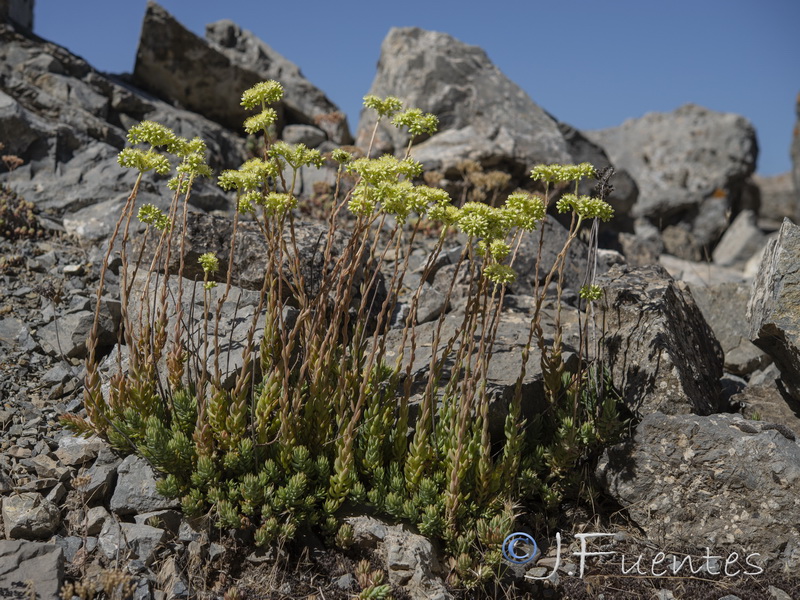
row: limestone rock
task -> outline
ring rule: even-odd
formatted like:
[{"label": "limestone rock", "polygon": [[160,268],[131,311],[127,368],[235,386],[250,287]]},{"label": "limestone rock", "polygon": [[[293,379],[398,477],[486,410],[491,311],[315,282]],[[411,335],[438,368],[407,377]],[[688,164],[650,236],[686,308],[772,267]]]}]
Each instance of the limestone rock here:
[{"label": "limestone rock", "polygon": [[675,279],[689,284],[706,285],[714,285],[722,283],[745,283],[746,279],[744,272],[738,269],[720,266],[709,262],[700,262],[682,259],[668,254],[662,254],[658,259],[658,263]]},{"label": "limestone rock", "polygon": [[635,217],[644,216],[656,223],[686,222],[700,245],[714,244],[727,226],[726,215],[732,206],[737,206],[745,180],[754,171],[757,152],[755,132],[751,124],[742,116],[712,111],[690,103],[670,113],[650,113],[640,118],[626,121],[620,126],[603,130],[583,132],[589,139],[603,147],[614,165],[629,172],[639,188],[639,198],[632,211]]},{"label": "limestone rock", "polygon": [[[501,168],[521,178],[535,164],[545,162],[569,162],[571,158],[567,144],[555,121],[494,65],[483,50],[463,43],[446,34],[414,28],[392,28],[383,42],[377,73],[369,92],[381,97],[393,95],[404,101],[407,107],[416,107],[438,116],[439,131],[427,140],[417,139],[411,154],[428,169],[437,169],[445,173],[467,158],[480,163],[487,168]],[[379,127],[373,153],[398,152],[405,149],[409,140],[409,134],[383,122]],[[362,114],[357,133],[357,145],[367,149],[377,117],[372,110],[365,110]]]},{"label": "limestone rock", "polygon": [[119,523],[112,519],[107,519],[98,537],[98,545],[103,554],[109,559],[115,559],[119,555],[125,556],[126,552],[130,551],[132,558],[137,558],[145,565],[149,565],[154,561],[157,549],[165,540],[167,535],[164,530],[146,525],[134,523]]},{"label": "limestone rock", "polygon": [[688,413],[707,414],[721,410],[721,392],[719,380],[723,370],[723,356],[722,349],[686,287],[674,281],[660,266],[640,267],[614,267],[605,275],[598,277],[598,284],[605,290],[601,303],[606,326],[604,342],[614,383],[621,391],[624,401],[635,414],[641,416],[657,411],[672,414]]},{"label": "limestone rock", "polygon": [[164,99],[177,101],[181,106],[198,113],[235,131],[240,131],[243,121],[251,114],[240,104],[242,92],[261,80],[255,72],[236,66],[229,58],[181,25],[176,19],[157,3],[150,1],[147,5],[138,46],[133,76],[134,82],[139,86]]},{"label": "limestone rock", "polygon": [[34,0],[0,0],[0,23],[9,22],[21,28],[29,31],[33,29],[34,4]]},{"label": "limestone rock", "polygon": [[2,499],[2,515],[6,539],[47,539],[54,533],[60,524],[61,519],[59,508],[40,494],[33,492],[9,495]]},{"label": "limestone rock", "polygon": [[[522,366],[522,349],[527,342],[534,302],[531,296],[510,296],[508,305],[518,307],[503,312],[500,318],[492,355],[486,378],[487,391],[490,397],[489,413],[490,433],[496,440],[502,435],[504,422],[507,412],[508,401],[512,398]],[[530,418],[544,407],[543,379],[540,353],[534,339],[531,346],[522,387],[524,418]],[[411,372],[413,381],[412,394],[423,391],[428,375],[435,334],[438,324],[436,320],[416,326],[416,347]],[[563,344],[563,359],[569,366],[573,362],[578,345],[577,310],[566,306],[562,308]],[[464,299],[454,303],[454,310],[446,315],[441,331],[437,353],[439,359],[449,340],[453,337],[463,321]],[[547,343],[552,345],[554,328],[555,310],[552,302],[547,302],[542,310],[541,321]],[[386,360],[389,365],[396,361],[402,338],[402,329],[394,329],[388,334]],[[453,357],[458,348],[457,343],[453,348],[450,360],[446,361],[441,374],[440,389],[444,388],[451,375]],[[411,358],[410,342],[406,344],[403,353],[403,369]],[[415,419],[417,405],[413,396],[411,402],[411,422]]]},{"label": "limestone rock", "polygon": [[176,501],[165,498],[156,491],[156,477],[152,469],[144,459],[134,455],[130,455],[124,459],[117,469],[118,478],[109,506],[111,510],[119,515],[126,515],[142,513],[172,508],[178,505]]},{"label": "limestone rock", "polygon": [[[510,292],[516,294],[531,295],[537,280],[541,285],[555,263],[568,238],[569,233],[566,228],[549,215],[543,225],[543,243],[538,273],[536,269],[536,261],[539,254],[539,230],[523,237],[513,265],[518,275],[517,280],[509,286]],[[576,294],[584,283],[588,266],[588,245],[577,237],[570,245],[565,262],[563,286]]]},{"label": "limestone rock", "polygon": [[778,227],[785,217],[796,223],[800,222],[800,193],[796,189],[791,171],[782,174],[771,176],[762,176],[755,173],[751,179],[758,192],[759,202],[759,219],[766,223]]},{"label": "limestone rock", "polygon": [[746,310],[750,292],[749,285],[742,283],[723,283],[711,285],[693,284],[689,286],[693,297],[723,349],[725,370],[736,375],[746,376],[767,366],[772,361],[766,353],[749,341],[749,327],[746,317]]},{"label": "limestone rock", "polygon": [[[11,173],[3,173],[0,178],[28,200],[60,216],[131,192],[136,175],[132,170],[120,168],[117,162],[117,154],[126,144],[126,129],[142,120],[154,120],[174,129],[178,135],[191,138],[197,136],[206,140],[209,150],[209,162],[214,169],[238,167],[245,159],[244,141],[222,127],[198,115],[179,109],[145,94],[120,77],[100,73],[83,60],[63,48],[35,37],[26,37],[8,27],[0,27],[0,129],[3,133],[6,153],[17,155],[25,162]],[[222,208],[229,204],[228,195],[214,186],[202,184],[193,202],[205,208]],[[165,185],[146,178],[141,191],[169,199],[173,194]],[[107,210],[106,217],[114,222],[118,214]]]},{"label": "limestone rock", "polygon": [[743,210],[737,216],[723,235],[719,243],[712,253],[714,262],[723,266],[736,266],[743,265],[766,244],[766,236],[759,228],[757,214],[750,210]]},{"label": "limestone rock", "polygon": [[353,527],[356,544],[366,548],[376,549],[384,562],[389,582],[404,590],[412,600],[448,600],[452,598],[441,579],[442,568],[435,549],[428,539],[412,532],[402,525],[390,525],[371,517],[357,516],[344,519]]},{"label": "limestone rock", "polygon": [[756,418],[764,421],[784,424],[800,439],[800,399],[789,392],[780,378],[765,382],[756,385],[752,383],[740,393],[733,396],[732,403],[741,406],[741,413],[748,418]]},{"label": "limestone rock", "polygon": [[747,309],[747,319],[750,325],[750,339],[773,358],[780,371],[785,382],[796,390],[800,390],[800,301],[800,272],[797,267],[800,262],[800,228],[787,219],[783,222],[778,237],[770,241],[764,253],[759,271],[753,285]]},{"label": "limestone rock", "polygon": [[652,412],[638,424],[633,439],[606,449],[595,472],[605,490],[623,506],[634,521],[652,539],[659,539],[664,546],[681,548],[710,547],[717,554],[744,549],[761,554],[757,561],[794,571],[800,564],[800,535],[796,527],[800,514],[796,491],[800,481],[800,447],[780,425],[745,420],[739,415],[721,414],[704,417],[695,415],[667,415]]},{"label": "limestone rock", "polygon": [[[329,100],[325,94],[306,79],[296,65],[278,53],[248,30],[244,30],[230,20],[223,20],[207,25],[205,38],[237,67],[256,73],[260,80],[275,79],[284,86],[285,92],[283,103],[286,122],[290,124],[313,125],[323,134],[323,139],[316,144],[302,142],[311,147],[315,147],[326,138],[339,145],[351,144],[353,139],[350,133],[346,117],[334,103]],[[289,142],[284,132],[283,138]],[[236,131],[242,125],[238,123]]]},{"label": "limestone rock", "polygon": [[37,599],[48,600],[60,598],[60,593],[64,580],[64,555],[62,549],[55,545],[21,540],[0,540],[0,587],[4,597],[21,598],[31,597],[27,592],[31,582]]}]

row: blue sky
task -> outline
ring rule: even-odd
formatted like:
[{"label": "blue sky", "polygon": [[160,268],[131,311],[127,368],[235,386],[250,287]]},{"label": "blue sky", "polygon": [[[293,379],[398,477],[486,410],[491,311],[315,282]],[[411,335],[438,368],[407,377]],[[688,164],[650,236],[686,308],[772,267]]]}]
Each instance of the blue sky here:
[{"label": "blue sky", "polygon": [[[670,111],[689,101],[717,111],[740,113],[755,125],[760,147],[758,172],[769,175],[790,170],[789,148],[795,120],[795,99],[800,90],[800,0],[630,0],[512,1],[472,2],[441,0],[290,2],[256,2],[196,0],[164,0],[161,4],[186,27],[202,36],[206,24],[228,17],[254,33],[301,68],[306,76],[346,112],[355,131],[362,99],[373,79],[383,38],[392,26],[415,26],[448,33],[465,43],[482,47],[497,66],[528,93],[536,103],[560,119],[581,129],[606,128],[653,111]],[[38,35],[67,47],[102,71],[132,72],[145,5],[145,0],[36,0],[34,30]]]}]

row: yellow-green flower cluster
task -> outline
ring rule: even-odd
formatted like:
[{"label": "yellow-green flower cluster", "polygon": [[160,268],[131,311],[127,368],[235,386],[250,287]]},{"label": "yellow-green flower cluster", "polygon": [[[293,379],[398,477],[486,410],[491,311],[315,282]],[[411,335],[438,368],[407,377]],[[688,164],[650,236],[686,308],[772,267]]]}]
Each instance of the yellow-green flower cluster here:
[{"label": "yellow-green flower cluster", "polygon": [[198,259],[198,261],[202,268],[205,274],[207,275],[216,273],[219,269],[219,261],[216,255],[212,252],[208,252],[201,255]]},{"label": "yellow-green flower cluster", "polygon": [[297,201],[295,197],[289,194],[272,192],[266,195],[263,199],[262,203],[268,215],[273,216],[281,216],[296,207]]},{"label": "yellow-green flower cluster", "polygon": [[125,168],[132,168],[144,172],[152,170],[160,174],[169,174],[171,166],[167,157],[151,149],[146,151],[138,148],[126,148],[119,152],[117,161],[119,165]]},{"label": "yellow-green flower cluster", "polygon": [[416,177],[422,172],[422,164],[410,158],[400,160],[393,156],[386,154],[377,159],[361,158],[354,161],[347,166],[349,172],[358,174],[363,182],[376,186],[384,182],[396,182],[402,175],[409,179]]},{"label": "yellow-green flower cluster", "polygon": [[244,122],[244,131],[249,134],[254,134],[262,130],[266,130],[276,122],[278,118],[277,112],[271,108],[267,108],[258,114],[247,118]]},{"label": "yellow-green flower cluster", "polygon": [[398,98],[391,96],[382,99],[375,95],[366,95],[363,99],[365,108],[370,108],[376,111],[380,117],[390,117],[402,109],[402,103]]},{"label": "yellow-green flower cluster", "polygon": [[546,211],[545,205],[542,198],[525,192],[516,192],[509,195],[504,206],[504,211],[509,225],[527,231],[533,231],[538,223],[544,219]]},{"label": "yellow-green flower cluster", "polygon": [[538,165],[531,170],[531,178],[535,180],[540,180],[549,183],[561,183],[573,181],[578,181],[583,178],[595,177],[595,168],[589,163],[585,162],[578,165],[561,165],[557,164],[549,165]]},{"label": "yellow-green flower cluster", "polygon": [[222,172],[218,179],[220,187],[226,190],[236,189],[243,192],[247,191],[260,190],[266,185],[269,178],[277,177],[278,170],[275,164],[258,158],[254,158],[249,160],[240,166],[239,170],[226,170]]},{"label": "yellow-green flower cluster", "polygon": [[129,129],[127,136],[128,141],[132,144],[143,143],[149,144],[153,147],[168,146],[176,141],[177,136],[172,130],[161,124],[151,121],[143,121]]},{"label": "yellow-green flower cluster", "polygon": [[[199,257],[198,261],[204,272],[206,279],[211,275],[216,273],[219,269],[219,261],[216,255],[212,252],[208,252]],[[204,288],[208,290],[216,286],[216,282],[212,281],[206,281],[204,284]]]},{"label": "yellow-green flower cluster", "polygon": [[318,150],[309,148],[303,144],[290,145],[282,141],[278,141],[269,148],[269,154],[273,159],[286,161],[285,162],[294,169],[298,169],[303,166],[309,165],[321,168],[324,161],[322,156]]},{"label": "yellow-green flower cluster", "polygon": [[574,194],[565,194],[559,200],[556,205],[559,212],[563,213],[573,211],[582,219],[599,218],[604,221],[610,220],[613,216],[614,210],[608,203],[603,200],[585,195],[577,196]]},{"label": "yellow-green flower cluster", "polygon": [[348,163],[353,160],[353,155],[350,153],[340,148],[334,149],[331,154],[331,159],[343,165]]},{"label": "yellow-green flower cluster", "polygon": [[477,250],[477,254],[480,256],[487,256],[498,262],[502,262],[507,257],[510,252],[511,248],[508,242],[502,239],[495,239],[487,242],[486,240],[482,240],[478,243]]},{"label": "yellow-green flower cluster", "polygon": [[394,116],[392,122],[396,127],[400,128],[404,126],[407,127],[412,135],[419,135],[425,133],[431,134],[435,133],[438,127],[438,118],[434,115],[430,113],[423,113],[421,109],[413,108],[405,111]]},{"label": "yellow-green flower cluster", "polygon": [[248,109],[252,109],[261,106],[274,103],[280,100],[283,96],[284,90],[280,83],[273,80],[258,82],[257,84],[243,93],[241,103],[242,106]]},{"label": "yellow-green flower cluster", "polygon": [[460,212],[458,208],[452,205],[449,195],[444,199],[437,200],[431,204],[428,210],[428,215],[429,219],[442,222],[447,226],[453,226],[457,225]]},{"label": "yellow-green flower cluster", "polygon": [[460,209],[457,221],[457,225],[463,232],[472,237],[492,239],[504,239],[509,230],[509,226],[503,210],[499,208],[495,208],[479,202],[468,202]]},{"label": "yellow-green flower cluster", "polygon": [[185,158],[192,155],[199,155],[205,158],[207,151],[207,147],[205,142],[201,138],[196,137],[191,140],[187,140],[186,138],[175,136],[174,140],[168,144],[167,148],[168,152],[174,154],[180,158]]},{"label": "yellow-green flower cluster", "polygon": [[506,285],[514,282],[516,278],[516,273],[510,266],[494,263],[493,264],[487,265],[484,270],[484,275],[492,282],[499,285]]},{"label": "yellow-green flower cluster", "polygon": [[582,286],[579,292],[580,297],[589,301],[593,301],[597,300],[602,297],[603,290],[600,286],[592,284],[593,285],[588,285]]},{"label": "yellow-green flower cluster", "polygon": [[168,216],[162,212],[159,208],[152,204],[146,204],[141,206],[138,212],[138,218],[141,222],[152,226],[160,231],[163,231],[170,226],[170,220]]}]

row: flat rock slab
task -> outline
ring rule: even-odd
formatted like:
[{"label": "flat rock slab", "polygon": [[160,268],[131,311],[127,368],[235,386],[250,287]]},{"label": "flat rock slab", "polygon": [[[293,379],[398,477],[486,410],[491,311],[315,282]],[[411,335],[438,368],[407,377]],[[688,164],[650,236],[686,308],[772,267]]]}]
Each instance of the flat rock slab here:
[{"label": "flat rock slab", "polygon": [[60,590],[64,580],[64,556],[61,548],[51,544],[17,540],[0,540],[0,594],[3,598],[26,599],[31,597],[31,585],[38,600],[60,600]]},{"label": "flat rock slab", "polygon": [[668,415],[653,413],[645,417],[637,427],[633,439],[606,449],[595,472],[603,488],[624,507],[649,538],[668,548],[711,548],[716,554],[731,551],[760,554],[759,564],[774,564],[790,570],[800,568],[800,531],[796,528],[800,518],[800,448],[793,435],[779,424],[745,420],[739,415],[721,414],[704,417],[695,415]]},{"label": "flat rock slab", "polygon": [[750,285],[743,283],[720,283],[711,285],[693,284],[689,286],[693,297],[721,345],[725,356],[724,363],[725,370],[736,375],[745,376],[764,368],[771,362],[771,358],[762,350],[749,341],[749,326],[746,319],[746,310],[750,292]]}]

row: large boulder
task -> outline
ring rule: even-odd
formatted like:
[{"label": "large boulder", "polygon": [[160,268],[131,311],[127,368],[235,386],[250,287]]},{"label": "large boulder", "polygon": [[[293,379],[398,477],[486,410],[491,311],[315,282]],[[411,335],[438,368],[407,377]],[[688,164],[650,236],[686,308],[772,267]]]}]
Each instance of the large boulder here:
[{"label": "large boulder", "polygon": [[798,268],[800,261],[800,227],[785,219],[782,225],[777,238],[770,240],[762,258],[761,265],[753,285],[747,309],[747,319],[750,325],[750,339],[773,358],[785,382],[800,394],[800,309],[800,272]]},{"label": "large boulder", "polygon": [[9,22],[21,28],[29,31],[33,29],[34,4],[34,0],[0,0],[0,23]]},{"label": "large boulder", "polygon": [[796,571],[800,564],[800,534],[796,526],[800,519],[800,501],[796,492],[800,484],[800,447],[795,441],[796,433],[780,424],[744,420],[740,415],[722,414],[704,417],[695,415],[667,415],[652,412],[639,423],[632,439],[607,449],[598,464],[596,474],[603,488],[627,510],[632,519],[650,539],[658,539],[662,547],[677,549],[712,549],[714,554],[728,554],[732,552],[759,553],[754,562]]},{"label": "large boulder", "polygon": [[787,172],[778,175],[770,176],[753,175],[751,179],[758,194],[759,206],[759,216],[761,221],[771,226],[778,228],[785,217],[796,223],[800,223],[800,195],[795,186],[792,172]]},{"label": "large boulder", "polygon": [[279,134],[285,124],[326,124],[333,142],[344,143],[351,141],[346,121],[340,111],[323,93],[304,78],[297,67],[254,36],[229,21],[218,22],[209,26],[206,40],[193,34],[157,3],[151,1],[147,4],[133,75],[136,84],[160,97],[177,103],[235,131],[242,132],[243,121],[253,114],[240,105],[242,92],[264,79],[276,79],[284,85],[286,92],[285,100],[275,105],[279,115],[277,129]]},{"label": "large boulder", "polygon": [[640,417],[656,411],[670,414],[692,413],[709,414],[722,409],[720,379],[723,373],[723,351],[685,285],[672,279],[661,266],[654,265],[632,269],[626,266],[616,266],[597,279],[604,291],[601,303],[606,328],[604,343],[614,383],[620,390],[624,400],[633,413]]},{"label": "large boulder", "polygon": [[[126,129],[144,119],[161,122],[185,137],[202,137],[209,146],[209,162],[214,169],[238,167],[246,158],[244,142],[220,126],[198,115],[175,108],[143,93],[119,78],[99,73],[82,59],[54,44],[22,35],[5,25],[0,25],[0,141],[5,144],[4,153],[18,155],[24,164],[10,173],[0,173],[0,178],[29,200],[59,216],[72,214],[101,202],[124,200],[132,189],[137,174],[117,165],[117,154],[126,144]],[[229,206],[228,195],[209,182],[201,182],[192,201],[204,209],[220,209]],[[146,178],[139,192],[155,203],[167,203],[173,195],[164,182]],[[91,228],[90,238],[97,239],[110,232],[119,213],[106,209],[96,216],[103,226]],[[74,231],[80,235],[85,218],[78,216]]]},{"label": "large boulder", "polygon": [[[414,28],[392,28],[383,42],[377,73],[369,93],[382,97],[392,95],[402,99],[407,107],[416,107],[439,117],[439,131],[427,140],[419,139],[411,152],[426,168],[455,173],[457,163],[471,159],[488,168],[503,169],[521,178],[536,163],[571,162],[569,148],[555,120],[531,100],[525,92],[505,76],[490,60],[482,49],[465,44],[446,34]],[[383,121],[378,129],[372,154],[403,152],[409,141],[409,133]],[[356,144],[366,149],[369,145],[376,120],[375,111],[365,110],[360,119]]]},{"label": "large boulder", "polygon": [[730,211],[737,206],[745,181],[754,171],[757,154],[757,144],[754,128],[745,118],[734,114],[717,112],[689,103],[670,113],[650,113],[640,118],[626,121],[620,126],[602,130],[584,132],[587,137],[604,148],[613,164],[630,173],[639,187],[639,196],[632,215],[647,217],[655,223],[666,225],[681,222],[688,227],[696,244],[701,247],[713,245],[725,229]]},{"label": "large boulder", "polygon": [[231,60],[232,64],[258,74],[261,80],[273,79],[281,82],[285,90],[283,102],[286,122],[301,125],[314,125],[317,131],[322,130],[329,140],[337,144],[351,144],[353,140],[346,117],[341,111],[322,91],[307,80],[296,65],[278,53],[248,30],[244,30],[230,20],[222,20],[206,26],[206,39],[218,50]]}]

